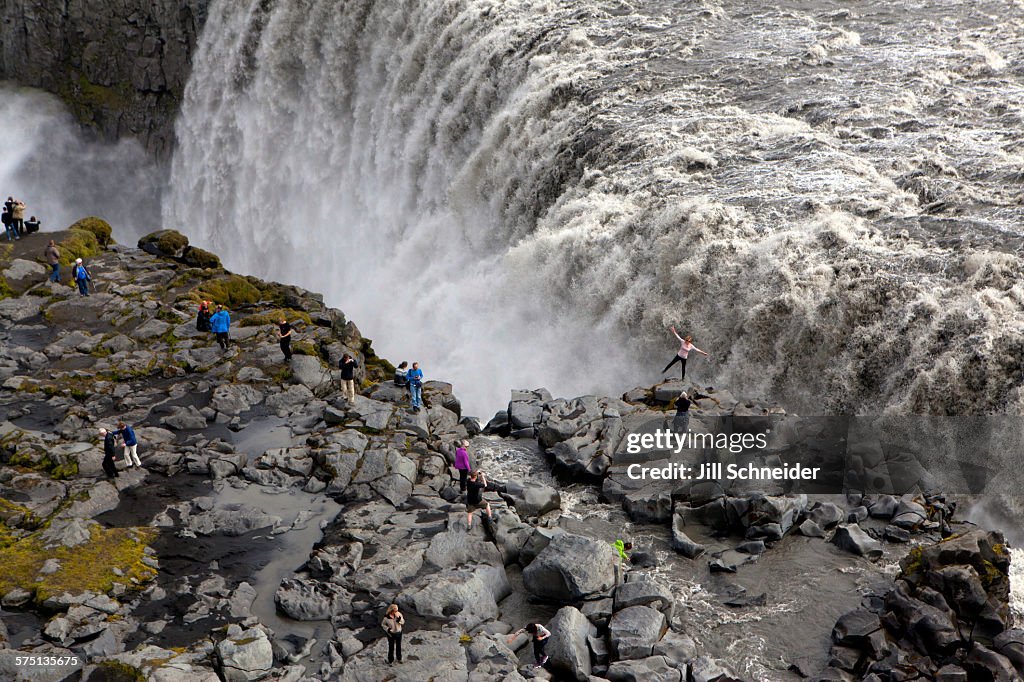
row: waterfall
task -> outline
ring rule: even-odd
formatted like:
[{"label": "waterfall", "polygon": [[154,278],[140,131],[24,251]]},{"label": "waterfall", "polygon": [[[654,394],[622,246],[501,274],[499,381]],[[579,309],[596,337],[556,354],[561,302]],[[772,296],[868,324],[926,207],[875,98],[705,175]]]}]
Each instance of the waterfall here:
[{"label": "waterfall", "polygon": [[[713,355],[711,364],[693,360],[688,372],[702,383],[725,383],[738,393],[771,394],[806,412],[899,409],[922,412],[1009,411],[1020,410],[1021,266],[1003,241],[1024,214],[1005,184],[1018,176],[1020,159],[994,137],[1007,126],[988,86],[1016,78],[1000,59],[1024,33],[1019,22],[964,26],[932,20],[925,9],[895,12],[878,2],[864,17],[783,11],[738,1],[672,5],[620,1],[368,0],[213,0],[186,91],[163,222],[216,251],[232,269],[294,282],[325,293],[328,302],[346,312],[389,360],[420,361],[428,376],[452,379],[473,411],[494,410],[507,400],[508,388],[546,386],[558,394],[611,393],[654,381],[676,347],[666,328],[674,322]],[[847,81],[868,72],[853,107]],[[954,116],[967,117],[974,134],[955,135]],[[977,106],[952,109],[951,89]]]}]

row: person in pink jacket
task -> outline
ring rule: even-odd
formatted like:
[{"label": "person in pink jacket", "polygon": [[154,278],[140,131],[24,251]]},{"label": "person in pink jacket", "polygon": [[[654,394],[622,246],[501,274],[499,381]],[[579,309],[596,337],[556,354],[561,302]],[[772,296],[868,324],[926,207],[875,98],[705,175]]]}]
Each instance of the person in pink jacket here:
[{"label": "person in pink jacket", "polygon": [[680,341],[680,348],[676,355],[663,370],[663,373],[668,372],[676,362],[681,363],[681,380],[685,378],[687,358],[690,351],[695,351],[702,354],[706,357],[710,357],[708,353],[696,347],[692,342],[692,336],[681,337],[674,326],[669,329],[675,337]]},{"label": "person in pink jacket", "polygon": [[455,468],[459,471],[460,487],[460,491],[465,492],[469,473],[471,468],[468,452],[469,440],[462,440],[455,452]]}]

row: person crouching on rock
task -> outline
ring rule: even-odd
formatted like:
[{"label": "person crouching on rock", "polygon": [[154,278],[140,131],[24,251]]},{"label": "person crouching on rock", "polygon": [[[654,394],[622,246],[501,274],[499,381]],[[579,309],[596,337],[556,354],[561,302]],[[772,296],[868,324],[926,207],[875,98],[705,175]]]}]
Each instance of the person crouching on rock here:
[{"label": "person crouching on rock", "polygon": [[455,452],[455,459],[454,464],[459,473],[460,491],[465,492],[467,488],[467,484],[468,478],[471,468],[468,452],[469,440],[462,440]]},{"label": "person crouching on rock", "polygon": [[216,312],[210,317],[210,324],[211,330],[215,333],[218,344],[226,351],[229,345],[230,316],[228,311],[224,307],[219,305]]},{"label": "person crouching on rock", "polygon": [[292,352],[290,346],[292,332],[292,328],[285,318],[281,318],[279,322],[279,327],[278,334],[280,347],[286,362],[291,360],[292,356]]},{"label": "person crouching on rock", "polygon": [[402,361],[399,366],[395,369],[394,380],[395,385],[399,387],[408,387],[409,383],[407,375],[408,371],[408,361]]},{"label": "person crouching on rock", "polygon": [[196,329],[200,332],[211,332],[211,315],[209,302],[204,300],[200,304],[199,310],[197,314]]},{"label": "person crouching on rock", "polygon": [[663,374],[669,370],[677,362],[681,364],[681,381],[685,378],[686,367],[688,354],[691,350],[702,354],[706,357],[710,357],[708,353],[698,348],[692,344],[692,336],[681,337],[674,326],[669,329],[680,342],[680,348],[676,355],[663,370]]},{"label": "person crouching on rock", "polygon": [[545,652],[547,641],[551,634],[544,626],[538,623],[530,623],[523,628],[513,633],[506,639],[509,644],[519,635],[525,632],[530,634],[533,644],[533,650],[537,668],[543,667],[549,659]]},{"label": "person crouching on rock", "polygon": [[387,609],[386,614],[381,624],[386,634],[388,641],[388,663],[393,664],[396,659],[398,663],[402,663],[402,639],[403,627],[405,622],[404,617],[400,612],[397,604],[392,603]]},{"label": "person crouching on rock", "polygon": [[104,456],[102,462],[102,467],[108,479],[119,477],[116,466],[114,462],[115,450],[115,433],[111,432],[104,428],[100,428],[99,433],[103,438]]},{"label": "person crouching on rock", "polygon": [[352,405],[355,401],[356,396],[355,383],[355,371],[358,366],[357,362],[350,354],[345,353],[339,362],[339,368],[341,371],[342,393],[346,401]]},{"label": "person crouching on rock", "polygon": [[490,504],[483,499],[483,493],[487,486],[486,476],[482,472],[476,471],[470,472],[466,487],[467,530],[471,529],[475,511],[482,508],[486,510],[488,518],[492,518],[492,514]]}]

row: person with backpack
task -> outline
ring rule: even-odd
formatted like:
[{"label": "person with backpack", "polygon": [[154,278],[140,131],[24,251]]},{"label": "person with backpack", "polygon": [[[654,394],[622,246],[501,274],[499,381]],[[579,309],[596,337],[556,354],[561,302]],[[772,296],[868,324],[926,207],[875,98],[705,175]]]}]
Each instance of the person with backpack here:
[{"label": "person with backpack", "polygon": [[72,268],[72,280],[77,283],[79,291],[82,296],[89,296],[89,283],[92,279],[90,274],[83,262],[82,258],[77,258],[75,264]]},{"label": "person with backpack", "polygon": [[114,432],[109,431],[102,427],[98,432],[103,439],[104,456],[101,464],[108,480],[119,477],[118,471],[114,462],[116,441]]},{"label": "person with backpack", "polygon": [[205,300],[201,302],[197,315],[196,326],[197,331],[202,332],[211,332],[211,320],[210,303]]},{"label": "person with backpack", "polygon": [[217,305],[217,311],[210,317],[210,324],[211,330],[215,333],[218,344],[226,351],[229,347],[230,313],[221,305]]},{"label": "person with backpack", "polygon": [[469,440],[462,440],[456,450],[454,462],[455,467],[459,472],[460,491],[465,492],[467,488],[467,484],[469,473],[471,469],[468,452]]},{"label": "person with backpack", "polygon": [[663,374],[669,370],[676,362],[681,363],[681,380],[685,379],[686,367],[688,354],[691,350],[702,354],[706,357],[711,357],[708,353],[698,348],[692,344],[692,336],[681,337],[674,326],[669,329],[675,337],[680,341],[680,348],[676,355],[663,370]]},{"label": "person with backpack", "polygon": [[399,366],[395,369],[394,380],[395,385],[399,387],[408,387],[409,384],[407,376],[408,370],[408,361],[402,361]]},{"label": "person with backpack", "polygon": [[44,258],[51,268],[51,273],[49,277],[49,282],[60,282],[60,266],[59,262],[60,256],[57,246],[54,240],[49,240],[47,247],[44,250]]},{"label": "person with backpack", "polygon": [[525,632],[530,635],[533,643],[533,650],[537,668],[543,667],[548,662],[548,657],[545,653],[545,649],[548,639],[552,633],[539,623],[530,623],[523,628],[513,633],[506,639],[509,644],[519,635]]},{"label": "person with backpack", "polygon": [[387,609],[386,614],[381,624],[382,628],[385,632],[388,640],[388,663],[393,664],[396,659],[399,664],[402,663],[402,639],[403,629],[405,622],[404,617],[401,613],[397,604],[392,603]]},{"label": "person with backpack", "polygon": [[358,365],[355,359],[350,354],[345,353],[339,362],[339,368],[341,372],[342,393],[348,403],[354,403],[356,398],[355,381],[355,371]]},{"label": "person with backpack", "polygon": [[279,327],[278,334],[280,347],[286,362],[290,361],[292,357],[292,352],[290,346],[292,331],[291,326],[283,316],[279,322]]},{"label": "person with backpack", "polygon": [[411,405],[415,412],[419,412],[422,407],[422,396],[423,374],[417,362],[413,362],[412,367],[407,374],[407,378],[411,395]]},{"label": "person with backpack", "polygon": [[118,422],[118,431],[124,443],[124,457],[127,467],[137,466],[142,469],[142,463],[137,453],[138,445],[138,441],[135,433],[132,427],[127,425],[123,422]]}]

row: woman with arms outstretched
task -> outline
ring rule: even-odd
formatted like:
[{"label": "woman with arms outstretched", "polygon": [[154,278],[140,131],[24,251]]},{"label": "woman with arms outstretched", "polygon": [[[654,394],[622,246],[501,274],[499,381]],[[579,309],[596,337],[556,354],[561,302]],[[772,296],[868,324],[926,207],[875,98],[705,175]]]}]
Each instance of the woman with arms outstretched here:
[{"label": "woman with arms outstretched", "polygon": [[696,347],[692,342],[692,336],[688,335],[684,337],[681,337],[674,326],[669,329],[680,342],[680,348],[676,355],[663,370],[663,373],[668,372],[676,362],[681,363],[681,380],[685,379],[687,358],[690,351],[695,351],[702,354],[706,357],[710,357],[708,353]]}]

